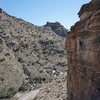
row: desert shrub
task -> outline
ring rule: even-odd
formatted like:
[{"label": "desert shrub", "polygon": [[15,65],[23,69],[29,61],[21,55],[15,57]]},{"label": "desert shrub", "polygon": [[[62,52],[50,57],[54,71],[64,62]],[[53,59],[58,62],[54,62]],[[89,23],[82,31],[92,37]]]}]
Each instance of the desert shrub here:
[{"label": "desert shrub", "polygon": [[0,54],[3,50],[3,47],[1,45],[0,48]]},{"label": "desert shrub", "polygon": [[0,99],[2,99],[6,98],[6,93],[4,92],[0,92]]},{"label": "desert shrub", "polygon": [[0,61],[1,62],[5,61],[5,58],[1,58]]},{"label": "desert shrub", "polygon": [[22,67],[25,75],[30,76],[31,73],[30,72],[26,66],[24,64],[23,67]]},{"label": "desert shrub", "polygon": [[10,47],[10,50],[12,46],[13,48],[15,45],[16,44],[11,42],[6,44],[9,49]]},{"label": "desert shrub", "polygon": [[14,94],[15,94],[19,91],[14,87],[10,87],[7,92],[6,94],[6,98],[10,98],[14,96]]},{"label": "desert shrub", "polygon": [[44,78],[39,77],[35,77],[35,78],[30,79],[30,83],[41,84],[47,80]]},{"label": "desert shrub", "polygon": [[6,53],[5,56],[10,56],[10,54],[8,53]]},{"label": "desert shrub", "polygon": [[14,52],[17,52],[21,49],[18,48],[13,49]]},{"label": "desert shrub", "polygon": [[0,99],[10,98],[14,96],[14,94],[16,94],[18,92],[16,88],[14,87],[10,87],[7,91],[5,90],[1,92],[0,93]]},{"label": "desert shrub", "polygon": [[0,77],[0,81],[4,81],[4,78],[2,77]]},{"label": "desert shrub", "polygon": [[18,62],[22,63],[23,61],[23,59],[22,58],[18,58]]},{"label": "desert shrub", "polygon": [[22,92],[30,90],[31,88],[30,84],[26,83],[24,83],[19,87],[19,91],[24,91]]}]

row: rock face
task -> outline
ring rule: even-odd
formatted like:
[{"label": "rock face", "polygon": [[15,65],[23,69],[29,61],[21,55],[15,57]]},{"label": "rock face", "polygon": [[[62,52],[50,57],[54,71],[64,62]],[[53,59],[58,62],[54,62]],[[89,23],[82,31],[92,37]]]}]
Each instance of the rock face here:
[{"label": "rock face", "polygon": [[68,31],[65,27],[64,29],[64,25],[63,27],[59,22],[51,23],[52,22],[47,22],[47,24],[43,26],[51,27],[50,28],[58,35],[64,37],[66,37],[66,35]]},{"label": "rock face", "polygon": [[67,35],[66,43],[65,45],[67,50],[68,66],[68,86],[67,84],[68,92],[68,100],[100,100],[100,0],[94,0],[89,3],[84,5],[83,5],[79,13],[80,21],[75,24],[71,29],[71,30]]}]

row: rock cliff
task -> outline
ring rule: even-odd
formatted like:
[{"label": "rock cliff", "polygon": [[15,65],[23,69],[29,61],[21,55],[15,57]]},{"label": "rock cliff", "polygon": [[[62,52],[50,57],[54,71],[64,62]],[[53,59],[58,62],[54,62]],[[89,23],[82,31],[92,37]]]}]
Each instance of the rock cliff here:
[{"label": "rock cliff", "polygon": [[68,91],[68,100],[100,100],[100,0],[93,0],[87,4],[83,5],[79,13],[80,21],[78,22],[73,26],[72,26],[71,30],[67,35],[66,43],[65,45],[67,50],[68,66],[68,86],[67,84]]}]

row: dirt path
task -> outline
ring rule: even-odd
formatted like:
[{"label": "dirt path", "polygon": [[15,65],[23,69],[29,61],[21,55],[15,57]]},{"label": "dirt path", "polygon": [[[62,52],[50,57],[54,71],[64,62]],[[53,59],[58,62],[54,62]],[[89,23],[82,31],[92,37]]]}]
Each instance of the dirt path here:
[{"label": "dirt path", "polygon": [[14,97],[19,99],[16,100],[33,100],[39,92],[41,90],[39,89],[35,90],[33,90],[27,93],[22,94],[18,94]]}]

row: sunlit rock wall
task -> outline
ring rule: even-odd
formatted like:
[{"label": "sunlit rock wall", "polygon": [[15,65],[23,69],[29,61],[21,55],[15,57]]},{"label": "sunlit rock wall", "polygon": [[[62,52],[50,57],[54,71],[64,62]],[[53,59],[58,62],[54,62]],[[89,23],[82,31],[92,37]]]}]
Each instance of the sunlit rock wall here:
[{"label": "sunlit rock wall", "polygon": [[78,22],[73,26],[72,25],[71,31],[67,34],[66,43],[67,54],[68,62],[68,82],[67,86],[68,90],[68,99],[66,100],[100,100],[100,0],[94,0],[89,3],[84,5],[83,5],[79,13],[80,21]]}]

